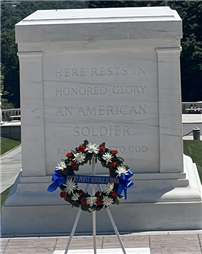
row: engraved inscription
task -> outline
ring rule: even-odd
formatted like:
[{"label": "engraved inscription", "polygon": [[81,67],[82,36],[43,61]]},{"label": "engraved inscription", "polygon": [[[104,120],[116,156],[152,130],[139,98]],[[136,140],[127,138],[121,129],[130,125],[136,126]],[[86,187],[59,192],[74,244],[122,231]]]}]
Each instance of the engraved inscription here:
[{"label": "engraved inscription", "polygon": [[80,116],[99,115],[99,116],[104,115],[125,115],[142,114],[146,114],[147,112],[147,108],[146,104],[141,105],[139,104],[130,106],[126,105],[99,105],[89,106],[79,107],[78,109],[70,106],[58,107],[56,112],[55,116],[67,116],[71,115]]},{"label": "engraved inscription", "polygon": [[113,86],[111,89],[106,87],[107,86],[84,86],[64,87],[57,87],[55,91],[55,95],[58,96],[65,96],[80,95],[84,96],[89,95],[106,95],[107,93],[116,95],[129,94],[143,94],[145,93],[146,85],[137,85],[133,86]]},{"label": "engraved inscription", "polygon": [[92,68],[92,76],[109,76],[113,75],[115,76],[120,75],[118,76],[123,75],[127,75],[128,73],[128,71],[126,67],[101,67],[99,68]]},{"label": "engraved inscription", "polygon": [[116,125],[118,126],[106,126],[92,127],[94,126],[88,127],[87,126],[81,127],[74,127],[74,135],[75,137],[82,136],[86,137],[89,136],[124,136],[128,136],[133,135],[130,131],[129,126],[123,125],[125,126],[120,126]]},{"label": "engraved inscription", "polygon": [[127,151],[128,152],[133,153],[137,152],[135,153],[143,153],[148,151],[148,147],[146,145],[143,145],[139,146],[130,146],[126,148],[125,146],[115,146],[112,148],[118,151],[123,153]]},{"label": "engraved inscription", "polygon": [[145,92],[146,85],[144,86],[138,85],[140,86],[114,86],[112,89],[113,94],[120,94],[118,95],[123,94],[144,94]]},{"label": "engraved inscription", "polygon": [[[132,120],[136,117],[140,120],[145,117],[149,110],[145,100],[141,100],[140,97],[144,97],[149,90],[147,84],[146,75],[147,73],[144,66],[143,67],[140,63],[135,66],[125,65],[127,66],[94,66],[88,67],[88,65],[79,67],[73,67],[69,68],[68,66],[54,69],[54,76],[57,78],[63,78],[63,82],[56,82],[58,83],[54,89],[52,96],[56,96],[56,100],[60,100],[60,104],[55,109],[54,115],[59,121],[65,117],[71,122],[72,118],[74,125],[71,125],[70,136],[76,138],[105,137],[115,137],[124,136],[132,142],[134,136],[137,135],[136,130],[131,124]],[[149,150],[147,145],[143,144],[139,144],[133,145],[133,143],[127,146],[124,143],[119,146],[111,147],[121,153],[134,154],[147,153]],[[70,149],[60,147],[62,148],[57,148],[57,154],[66,154]],[[94,124],[94,116],[100,116],[100,124]],[[114,123],[113,119],[117,119]],[[102,97],[99,101],[99,96]],[[64,78],[67,78],[65,82]],[[125,120],[132,119],[129,121]]]},{"label": "engraved inscription", "polygon": [[97,86],[89,87],[91,86],[83,87],[78,87],[74,86],[76,87],[67,87],[61,88],[63,87],[56,88],[56,92],[55,95],[58,96],[64,96],[81,95],[83,96],[88,95],[104,95],[108,92],[107,87],[103,86]]},{"label": "engraved inscription", "polygon": [[65,69],[58,68],[60,69],[55,69],[55,77],[71,77],[86,76],[85,68],[63,68]]},{"label": "engraved inscription", "polygon": [[[116,150],[120,153],[126,153],[124,152],[134,153],[132,154],[136,153],[138,154],[143,153],[143,154],[148,152],[149,150],[148,146],[146,144],[142,145],[138,145],[124,146],[112,146],[108,148]],[[57,148],[56,150],[58,155],[62,155],[65,154],[73,148]]]},{"label": "engraved inscription", "polygon": [[134,66],[130,68],[129,67],[113,66],[101,67],[103,66],[99,67],[93,67],[88,69],[83,67],[79,68],[73,67],[75,68],[56,68],[54,71],[54,76],[58,78],[63,77],[75,77],[94,76],[117,76],[136,75],[145,75],[146,73],[145,68],[142,66]]}]

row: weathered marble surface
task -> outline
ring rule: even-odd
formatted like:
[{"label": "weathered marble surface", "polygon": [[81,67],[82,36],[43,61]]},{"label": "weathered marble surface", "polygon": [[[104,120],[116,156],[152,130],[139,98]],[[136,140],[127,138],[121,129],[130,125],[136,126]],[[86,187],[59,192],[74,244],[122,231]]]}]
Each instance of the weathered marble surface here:
[{"label": "weathered marble surface", "polygon": [[[69,151],[85,139],[98,144],[105,141],[110,148],[117,149],[133,172],[145,173],[164,172],[182,172],[182,137],[181,116],[179,65],[180,40],[182,36],[181,21],[177,13],[167,7],[155,8],[121,8],[111,9],[77,10],[37,11],[16,25],[16,40],[18,44],[18,53],[21,65],[21,97],[23,136],[23,176],[51,175],[56,164]],[[36,151],[31,155],[36,163],[30,163],[30,151]],[[168,152],[172,157],[172,161],[167,157]],[[103,172],[102,168],[96,172]]]},{"label": "weathered marble surface", "polygon": [[[3,218],[2,231],[4,235],[21,233],[22,235],[70,232],[76,211],[58,197],[59,191],[52,194],[46,192],[55,166],[70,148],[74,148],[85,139],[98,144],[106,140],[108,146],[118,150],[134,173],[134,187],[128,191],[128,199],[112,209],[115,220],[120,231],[182,229],[201,229],[201,187],[196,167],[188,157],[183,157],[182,146],[181,99],[180,76],[180,40],[182,36],[182,27],[181,20],[177,13],[168,7],[150,7],[146,8],[130,8],[75,10],[37,11],[16,25],[16,41],[18,45],[18,54],[20,61],[22,132],[22,171],[3,207],[2,214]],[[112,231],[111,225],[105,222],[109,219],[104,212],[98,213],[98,230],[101,232]],[[91,216],[85,214],[78,226],[78,232],[91,232]],[[107,172],[97,164],[97,174]],[[61,220],[64,210],[68,215],[68,220]],[[87,167],[82,167],[82,172],[87,173],[92,170]],[[15,214],[15,223],[9,223],[12,215]],[[120,219],[124,215],[124,221]]]}]

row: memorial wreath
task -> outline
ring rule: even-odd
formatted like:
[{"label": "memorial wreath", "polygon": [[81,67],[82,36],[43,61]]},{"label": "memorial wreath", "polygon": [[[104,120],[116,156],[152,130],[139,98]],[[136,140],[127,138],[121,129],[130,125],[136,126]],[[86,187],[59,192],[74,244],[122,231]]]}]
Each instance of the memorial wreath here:
[{"label": "memorial wreath", "polygon": [[[124,190],[124,196],[127,200],[127,188],[129,188],[134,184],[129,179],[133,174],[127,165],[123,165],[124,159],[118,155],[118,150],[112,150],[106,147],[104,142],[99,145],[92,144],[86,140],[81,144],[74,150],[66,154],[66,159],[62,159],[60,163],[56,167],[55,171],[52,178],[53,183],[49,186],[47,190],[51,192],[55,191],[58,187],[61,189],[60,197],[63,198],[73,206],[77,207],[81,207],[82,210],[90,212],[93,211],[98,211],[104,208],[110,207],[115,204],[119,205],[119,199],[122,198],[121,194]],[[79,170],[80,166],[82,166],[88,163],[91,164],[93,158],[95,163],[100,160],[101,165],[109,170],[109,177],[98,176],[80,175],[76,175],[75,172]],[[97,184],[101,184],[106,183],[106,187],[102,190],[98,191],[92,196],[88,193],[78,188],[78,182],[82,183]]]}]

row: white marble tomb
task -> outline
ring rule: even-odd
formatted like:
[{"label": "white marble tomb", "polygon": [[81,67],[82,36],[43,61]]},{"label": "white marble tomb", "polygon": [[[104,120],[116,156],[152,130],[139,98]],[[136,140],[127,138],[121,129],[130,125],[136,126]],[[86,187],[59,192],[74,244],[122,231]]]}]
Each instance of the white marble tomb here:
[{"label": "white marble tomb", "polygon": [[[51,181],[55,166],[66,153],[86,139],[93,143],[99,144],[104,141],[111,148],[116,149],[134,173],[133,179],[134,185],[128,192],[128,199],[118,206],[114,206],[111,210],[119,230],[125,232],[143,230],[164,230],[201,229],[201,186],[196,167],[188,156],[183,156],[182,145],[181,98],[180,77],[180,40],[182,36],[182,22],[177,12],[167,7],[146,7],[142,8],[122,8],[37,11],[20,22],[16,26],[16,39],[20,64],[21,107],[22,119],[22,165],[23,169],[2,208],[2,235],[26,235],[63,234],[70,233],[76,210],[59,197],[59,191],[50,194],[46,190]],[[97,215],[97,229],[100,233],[113,231],[105,211],[100,211]],[[81,233],[92,232],[91,215],[83,212],[76,231]],[[101,166],[96,165],[97,173],[107,173]],[[91,169],[82,167],[82,173],[90,173]]]}]

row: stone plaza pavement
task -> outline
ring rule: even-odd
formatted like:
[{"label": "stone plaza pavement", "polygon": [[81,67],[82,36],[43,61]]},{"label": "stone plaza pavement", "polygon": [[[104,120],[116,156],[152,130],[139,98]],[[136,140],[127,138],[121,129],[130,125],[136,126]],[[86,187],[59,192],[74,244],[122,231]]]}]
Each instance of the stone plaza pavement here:
[{"label": "stone plaza pavement", "polygon": [[[135,252],[136,253],[149,253],[147,252],[141,252],[141,248],[146,248],[150,250],[150,254],[202,254],[202,230],[198,230],[196,231],[190,231],[148,232],[143,232],[127,234],[121,234],[122,241],[125,248],[138,248],[140,252]],[[3,238],[0,239],[0,254],[32,254],[36,253],[41,254],[49,254],[58,253],[59,250],[65,250],[68,240],[68,236],[60,236],[55,237],[54,236],[50,237],[31,237],[23,238],[25,237]],[[98,235],[96,241],[97,245],[97,249],[106,249],[105,254],[108,254],[107,250],[115,249],[120,248],[119,243],[115,235]],[[93,249],[93,236],[74,236],[72,243],[69,250],[78,250]],[[116,254],[116,251],[113,253]]]},{"label": "stone plaza pavement", "polygon": [[1,184],[0,187],[0,193],[1,193],[12,185],[15,181],[22,167],[21,158],[21,145],[14,149],[0,156],[0,166],[1,164],[0,171]]}]

